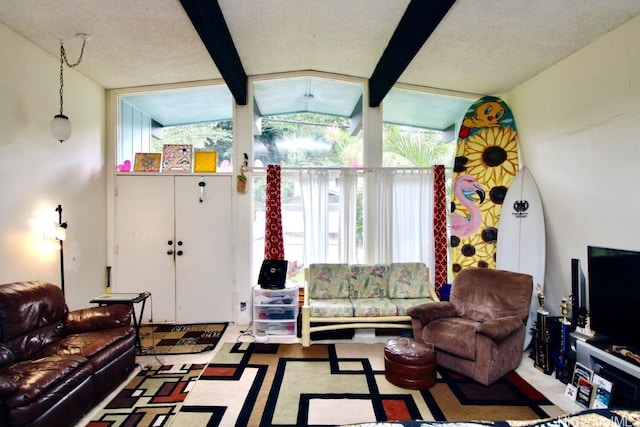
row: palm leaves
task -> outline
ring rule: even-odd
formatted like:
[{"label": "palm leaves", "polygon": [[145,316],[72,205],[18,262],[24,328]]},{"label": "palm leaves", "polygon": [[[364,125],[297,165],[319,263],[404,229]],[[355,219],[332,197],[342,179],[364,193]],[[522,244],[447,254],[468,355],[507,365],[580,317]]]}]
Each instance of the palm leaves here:
[{"label": "palm leaves", "polygon": [[442,142],[440,133],[436,131],[424,130],[419,131],[413,130],[402,130],[398,126],[390,125],[386,125],[385,139],[384,144],[384,151],[393,155],[387,157],[385,163],[389,163],[390,166],[419,167],[430,167],[436,164],[448,164],[451,162],[456,145],[452,143]]}]

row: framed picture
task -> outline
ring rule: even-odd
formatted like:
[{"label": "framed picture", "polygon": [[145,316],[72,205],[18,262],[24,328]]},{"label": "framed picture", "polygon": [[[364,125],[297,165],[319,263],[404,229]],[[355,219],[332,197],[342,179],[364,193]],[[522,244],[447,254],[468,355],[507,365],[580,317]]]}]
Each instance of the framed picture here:
[{"label": "framed picture", "polygon": [[591,382],[582,377],[581,376],[578,380],[576,399],[576,403],[586,408],[590,407],[595,387]]},{"label": "framed picture", "polygon": [[568,385],[567,383],[565,390],[564,395],[571,400],[574,401],[576,400],[577,392],[577,387],[570,383]]},{"label": "framed picture", "polygon": [[194,173],[203,172],[216,172],[217,168],[217,151],[196,151],[194,154]]},{"label": "framed picture", "polygon": [[610,381],[599,375],[594,373],[592,378],[592,382],[595,388],[595,390],[591,407],[594,409],[604,408],[608,408],[610,403],[614,384]]},{"label": "framed picture", "polygon": [[162,165],[162,172],[191,172],[193,147],[192,145],[184,144],[166,144],[163,146]]},{"label": "framed picture", "polygon": [[590,382],[593,375],[593,370],[582,364],[578,362],[575,365],[572,379],[571,384],[578,388],[578,383],[580,378],[584,378],[585,380]]},{"label": "framed picture", "polygon": [[161,153],[136,153],[135,156],[134,168],[134,172],[160,172],[161,157]]}]

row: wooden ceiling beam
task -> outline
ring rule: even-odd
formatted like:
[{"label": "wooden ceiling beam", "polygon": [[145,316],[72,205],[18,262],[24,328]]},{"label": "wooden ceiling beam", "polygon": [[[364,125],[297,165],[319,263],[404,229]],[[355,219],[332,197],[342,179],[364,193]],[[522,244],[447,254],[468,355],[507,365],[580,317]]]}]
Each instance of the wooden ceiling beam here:
[{"label": "wooden ceiling beam", "polygon": [[248,79],[217,0],[180,0],[183,8],[187,14],[214,62],[238,104],[247,105],[247,87]]},{"label": "wooden ceiling beam", "polygon": [[369,106],[373,108],[378,107],[386,95],[404,71],[455,2],[455,0],[411,0],[407,8],[369,80]]}]

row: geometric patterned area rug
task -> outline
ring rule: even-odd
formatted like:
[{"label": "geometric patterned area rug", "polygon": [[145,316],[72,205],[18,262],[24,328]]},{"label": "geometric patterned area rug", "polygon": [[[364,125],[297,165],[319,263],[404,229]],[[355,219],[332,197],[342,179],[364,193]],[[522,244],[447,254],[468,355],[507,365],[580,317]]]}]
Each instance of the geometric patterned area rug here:
[{"label": "geometric patterned area rug", "polygon": [[316,344],[306,348],[298,344],[262,344],[238,342],[223,344],[213,359],[206,367],[176,416],[173,426],[323,426],[395,420],[459,421],[468,420],[527,420],[561,416],[565,413],[546,398],[514,371],[490,386],[485,386],[438,367],[437,383],[429,390],[408,390],[393,385],[386,380],[384,374],[384,344]]},{"label": "geometric patterned area rug", "polygon": [[172,324],[142,325],[140,328],[140,337],[142,345],[142,352],[137,353],[140,355],[153,355],[186,354],[196,353],[213,350],[219,341],[229,323],[224,323],[184,324]]},{"label": "geometric patterned area rug", "polygon": [[146,427],[150,426],[159,427],[169,425],[206,365],[202,364],[189,364],[180,366],[176,365],[153,366],[143,368],[87,425],[87,427]]}]

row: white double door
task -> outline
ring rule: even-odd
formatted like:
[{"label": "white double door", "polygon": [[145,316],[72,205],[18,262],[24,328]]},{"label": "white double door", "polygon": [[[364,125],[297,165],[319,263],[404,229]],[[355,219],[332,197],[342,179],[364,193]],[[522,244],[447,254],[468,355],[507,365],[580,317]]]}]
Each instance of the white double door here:
[{"label": "white double door", "polygon": [[231,199],[232,183],[230,176],[206,176],[188,175],[157,176],[116,176],[115,219],[116,235],[115,292],[135,292],[148,291],[152,294],[145,309],[143,323],[197,323],[227,321],[232,321],[233,276]]}]

